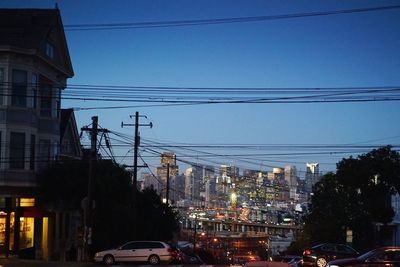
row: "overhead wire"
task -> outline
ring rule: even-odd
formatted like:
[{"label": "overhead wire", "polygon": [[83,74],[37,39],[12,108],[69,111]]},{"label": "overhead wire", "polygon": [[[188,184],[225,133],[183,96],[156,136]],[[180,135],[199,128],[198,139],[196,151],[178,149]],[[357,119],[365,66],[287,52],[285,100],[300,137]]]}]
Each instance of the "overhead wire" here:
[{"label": "overhead wire", "polygon": [[136,22],[112,23],[103,23],[81,24],[68,24],[64,25],[65,31],[78,31],[111,30],[137,29],[150,28],[168,28],[173,27],[196,26],[238,23],[243,23],[267,21],[276,20],[301,18],[323,16],[356,13],[378,11],[399,9],[400,5],[392,5],[390,6],[381,6],[361,8],[345,9],[328,11],[306,12],[289,14],[258,16],[238,17],[224,18],[208,19],[186,20],[160,21]]}]

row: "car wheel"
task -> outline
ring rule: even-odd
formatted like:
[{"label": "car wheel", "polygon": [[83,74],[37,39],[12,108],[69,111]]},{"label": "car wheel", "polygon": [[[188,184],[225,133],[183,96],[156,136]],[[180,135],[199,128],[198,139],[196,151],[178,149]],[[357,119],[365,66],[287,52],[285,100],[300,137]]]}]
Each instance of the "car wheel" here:
[{"label": "car wheel", "polygon": [[321,257],[322,258],[317,258],[316,263],[317,266],[320,267],[324,267],[328,264],[327,263],[326,259]]},{"label": "car wheel", "polygon": [[156,265],[154,264],[159,264],[160,260],[158,256],[156,255],[150,255],[148,259],[149,264]]},{"label": "car wheel", "polygon": [[109,255],[105,255],[103,259],[103,263],[106,265],[113,265],[115,261],[113,256],[108,254]]}]

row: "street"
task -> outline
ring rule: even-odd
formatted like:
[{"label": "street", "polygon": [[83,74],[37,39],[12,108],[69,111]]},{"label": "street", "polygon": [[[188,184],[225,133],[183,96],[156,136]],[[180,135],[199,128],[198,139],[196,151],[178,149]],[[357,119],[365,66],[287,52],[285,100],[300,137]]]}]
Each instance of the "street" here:
[{"label": "street", "polygon": [[[105,265],[100,263],[72,262],[45,261],[35,260],[24,260],[13,258],[7,259],[0,259],[0,267],[58,267],[100,267],[100,266],[104,267]],[[140,267],[149,267],[152,265],[148,265],[132,264],[125,263],[123,264],[119,264],[111,265],[116,267],[120,266],[127,267],[131,266]],[[159,267],[172,267],[176,266],[183,267],[197,267],[201,265],[156,265]],[[225,267],[229,265],[202,265],[200,266],[214,267],[218,266],[219,267]]]}]

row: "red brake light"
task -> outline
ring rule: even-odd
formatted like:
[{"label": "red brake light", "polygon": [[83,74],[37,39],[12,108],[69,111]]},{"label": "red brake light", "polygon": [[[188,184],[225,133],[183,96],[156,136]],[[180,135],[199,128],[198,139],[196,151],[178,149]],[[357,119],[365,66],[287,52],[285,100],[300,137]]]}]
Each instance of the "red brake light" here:
[{"label": "red brake light", "polygon": [[311,250],[307,249],[304,251],[304,255],[310,255],[311,254]]}]

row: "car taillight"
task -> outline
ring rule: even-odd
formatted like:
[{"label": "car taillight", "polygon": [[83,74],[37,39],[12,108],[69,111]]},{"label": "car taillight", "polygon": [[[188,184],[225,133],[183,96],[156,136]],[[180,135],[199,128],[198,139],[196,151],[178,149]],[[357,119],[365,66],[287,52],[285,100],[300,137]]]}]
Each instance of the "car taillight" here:
[{"label": "car taillight", "polygon": [[303,254],[306,255],[310,255],[311,254],[311,250],[307,249],[306,249]]}]

